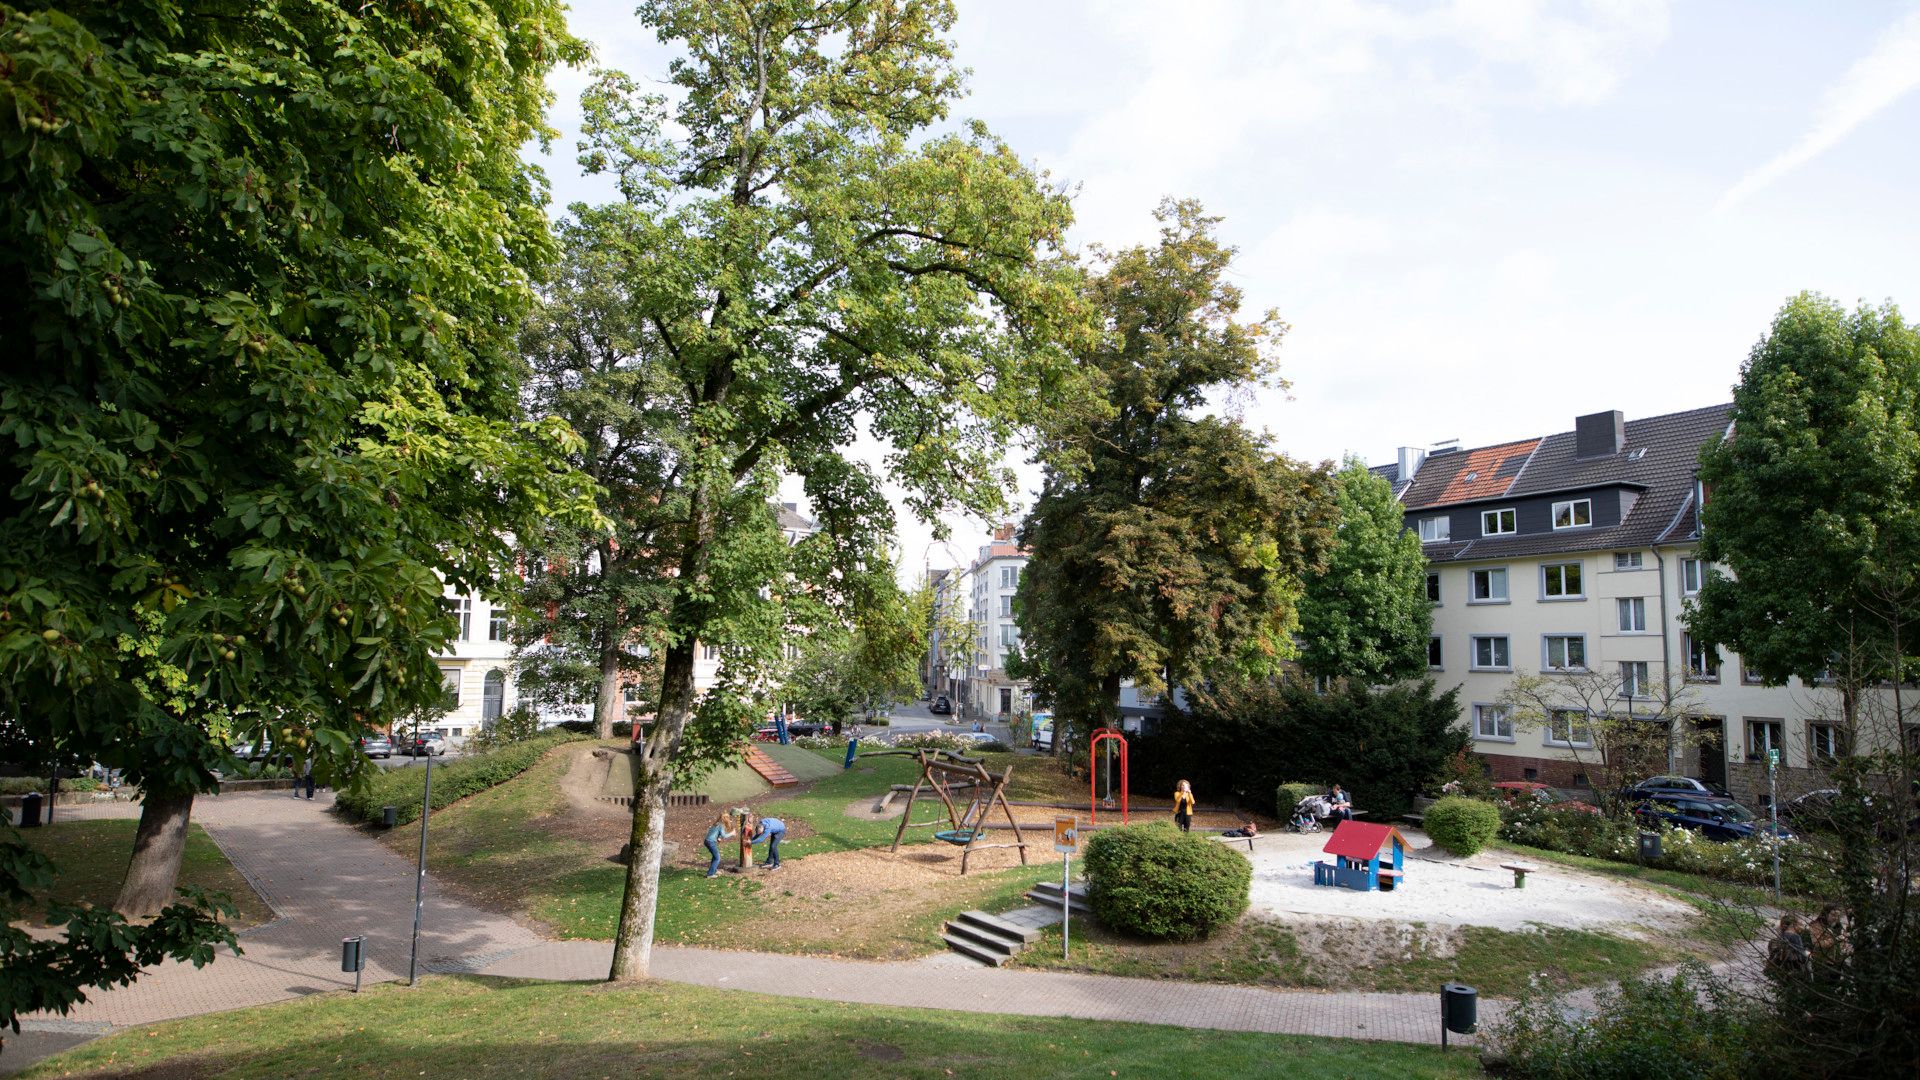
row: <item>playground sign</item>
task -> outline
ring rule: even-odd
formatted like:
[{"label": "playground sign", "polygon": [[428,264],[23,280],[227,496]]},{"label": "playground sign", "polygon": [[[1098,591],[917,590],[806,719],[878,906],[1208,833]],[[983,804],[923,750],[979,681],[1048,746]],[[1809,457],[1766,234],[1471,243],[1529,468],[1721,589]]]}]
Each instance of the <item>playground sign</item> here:
[{"label": "playground sign", "polygon": [[1079,838],[1077,827],[1077,817],[1056,817],[1054,821],[1054,846],[1056,851],[1067,856],[1078,854]]}]

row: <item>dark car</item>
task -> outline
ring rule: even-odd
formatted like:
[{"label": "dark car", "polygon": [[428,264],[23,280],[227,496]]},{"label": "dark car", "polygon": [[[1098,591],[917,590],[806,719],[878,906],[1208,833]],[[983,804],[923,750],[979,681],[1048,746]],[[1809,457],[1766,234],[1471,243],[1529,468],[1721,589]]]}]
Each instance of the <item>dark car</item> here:
[{"label": "dark car", "polygon": [[1663,775],[1648,778],[1621,790],[1619,796],[1623,801],[1632,802],[1659,793],[1693,794],[1731,798],[1731,793],[1721,785],[1690,777],[1675,775]]},{"label": "dark car", "polygon": [[372,735],[361,738],[360,743],[361,750],[370,758],[390,758],[393,752],[392,742],[387,737],[380,735]]},{"label": "dark car", "polygon": [[[1748,839],[1766,835],[1774,826],[1759,820],[1744,806],[1730,798],[1685,792],[1656,792],[1642,798],[1634,808],[1635,816],[1645,825],[1667,824],[1699,832],[1709,839],[1719,841]],[[1779,832],[1782,837],[1792,839],[1793,833],[1782,825]]]},{"label": "dark car", "polygon": [[412,756],[445,756],[446,744],[444,737],[436,732],[422,732],[411,736],[395,736],[391,741],[394,753]]},{"label": "dark car", "polygon": [[953,710],[948,696],[941,695],[934,698],[930,710],[931,714],[944,715],[950,715]]}]

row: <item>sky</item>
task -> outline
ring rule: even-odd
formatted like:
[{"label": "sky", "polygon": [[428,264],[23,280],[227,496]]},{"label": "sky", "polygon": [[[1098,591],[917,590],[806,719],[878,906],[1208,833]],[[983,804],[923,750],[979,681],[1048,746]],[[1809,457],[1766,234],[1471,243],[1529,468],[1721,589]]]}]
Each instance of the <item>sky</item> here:
[{"label": "sky", "polygon": [[[1920,1],[1832,3],[1468,0],[1397,4],[1346,0],[959,0],[955,60],[973,73],[956,117],[982,120],[1021,155],[1075,190],[1074,246],[1151,243],[1154,206],[1166,196],[1199,198],[1238,252],[1231,273],[1251,313],[1275,308],[1291,327],[1279,355],[1290,390],[1260,391],[1233,409],[1296,459],[1391,461],[1397,448],[1457,439],[1468,447],[1571,429],[1575,415],[1619,408],[1629,420],[1729,401],[1741,362],[1787,297],[1811,289],[1848,303],[1893,301],[1920,318]],[[572,0],[571,27],[595,45],[595,62],[658,83],[672,54],[632,14],[632,0]],[[579,174],[572,151],[586,71],[556,72],[553,153],[529,152],[549,173],[557,214],[569,203],[612,198],[604,182]],[[971,561],[987,524],[954,517],[949,543],[903,513],[898,546],[905,575]]]}]

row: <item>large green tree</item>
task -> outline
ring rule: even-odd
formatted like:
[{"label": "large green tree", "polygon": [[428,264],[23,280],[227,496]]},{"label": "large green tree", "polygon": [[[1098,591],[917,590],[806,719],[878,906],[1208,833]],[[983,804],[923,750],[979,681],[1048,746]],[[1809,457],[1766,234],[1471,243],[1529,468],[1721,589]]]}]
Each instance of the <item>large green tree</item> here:
[{"label": "large green tree", "polygon": [[910,593],[890,584],[891,562],[876,566],[871,601],[862,605],[851,624],[840,622],[827,611],[792,648],[793,658],[781,675],[781,694],[804,718],[837,725],[856,713],[891,704],[917,692],[918,675],[927,651],[933,590],[925,587]]},{"label": "large green tree", "polygon": [[1125,679],[1152,693],[1229,672],[1262,677],[1291,656],[1304,577],[1319,561],[1330,539],[1333,505],[1327,475],[1275,455],[1265,438],[1230,418],[1204,414],[1209,394],[1234,392],[1275,377],[1275,351],[1284,327],[1274,313],[1242,322],[1240,291],[1224,280],[1233,252],[1214,237],[1215,223],[1193,202],[1169,202],[1160,207],[1161,242],[1112,254],[1087,287],[1089,305],[1103,321],[1103,332],[1079,357],[1109,406],[1051,426],[1041,451],[1047,467],[1042,491],[1018,536],[1030,553],[1016,603],[1022,639],[1016,669],[1063,721],[1081,732],[1116,722],[1120,687]]},{"label": "large green tree", "polygon": [[[848,0],[827,5],[796,0],[734,5],[651,0],[639,16],[679,53],[667,75],[679,94],[671,111],[617,74],[601,78],[586,96],[586,166],[614,174],[624,200],[600,214],[599,235],[617,250],[634,324],[646,327],[625,362],[656,370],[671,424],[654,429],[663,469],[648,514],[658,525],[646,550],[667,583],[656,626],[662,666],[657,716],[635,749],[636,787],[629,867],[610,977],[623,980],[647,973],[657,895],[665,799],[674,780],[735,751],[780,654],[794,595],[849,613],[877,602],[873,576],[894,521],[878,475],[849,454],[863,430],[885,447],[885,468],[923,516],[957,505],[986,514],[1001,506],[1009,478],[997,459],[1019,424],[1075,383],[1075,369],[1053,347],[1075,302],[1069,269],[1052,253],[1071,217],[1065,198],[977,124],[930,137],[961,89],[946,37],[955,13],[945,0]],[[767,506],[778,473],[799,474],[821,531],[788,548]],[[693,681],[696,641],[721,649],[720,684],[696,696]]]},{"label": "large green tree", "polygon": [[234,739],[275,727],[342,780],[361,765],[352,740],[387,716],[441,695],[434,657],[455,630],[441,590],[486,588],[509,553],[504,533],[548,512],[591,513],[556,455],[571,437],[557,422],[517,423],[515,328],[531,301],[529,278],[551,249],[539,177],[518,155],[542,131],[546,68],[581,51],[548,0],[482,0],[450,6],[336,3],[329,0],[102,0],[0,9],[9,44],[0,71],[0,231],[0,638],[0,709],[35,742],[69,748],[124,770],[146,799],[120,908],[150,915],[171,897],[193,794],[210,789]]},{"label": "large green tree", "polygon": [[1325,566],[1309,575],[1300,607],[1300,667],[1310,674],[1325,677],[1344,677],[1372,685],[1421,676],[1427,670],[1427,650],[1432,624],[1432,606],[1425,594],[1426,564],[1418,537],[1404,526],[1404,514],[1387,480],[1370,473],[1363,463],[1352,459],[1334,476],[1339,515],[1334,544]]}]

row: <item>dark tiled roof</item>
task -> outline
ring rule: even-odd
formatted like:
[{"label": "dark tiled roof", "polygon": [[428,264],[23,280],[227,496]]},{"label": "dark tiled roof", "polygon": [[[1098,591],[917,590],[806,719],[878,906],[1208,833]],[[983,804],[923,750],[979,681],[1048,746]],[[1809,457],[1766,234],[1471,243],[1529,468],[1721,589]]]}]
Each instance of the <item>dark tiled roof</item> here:
[{"label": "dark tiled roof", "polygon": [[784,530],[792,530],[810,533],[818,531],[818,523],[801,515],[793,508],[783,504],[776,506],[776,514],[780,528]]},{"label": "dark tiled roof", "polygon": [[1416,474],[1402,501],[1409,508],[1422,508],[1500,496],[1506,494],[1541,440],[1528,439],[1515,442],[1429,457]]},{"label": "dark tiled roof", "polygon": [[[1638,488],[1641,493],[1621,523],[1613,528],[1481,538],[1424,547],[1429,562],[1486,560],[1605,549],[1628,550],[1689,539],[1698,534],[1692,487],[1700,450],[1713,437],[1724,432],[1731,419],[1731,403],[1628,422],[1623,452],[1582,462],[1574,459],[1574,432],[1565,432],[1540,439],[1523,467],[1514,474],[1504,490],[1484,491],[1484,484],[1456,485],[1453,478],[1473,470],[1466,465],[1485,451],[1468,451],[1460,462],[1430,480],[1423,466],[1404,504],[1412,511],[1494,497],[1520,497],[1616,486]],[[1503,460],[1510,459],[1514,443],[1488,448]],[[1459,493],[1442,499],[1428,492]]]}]

